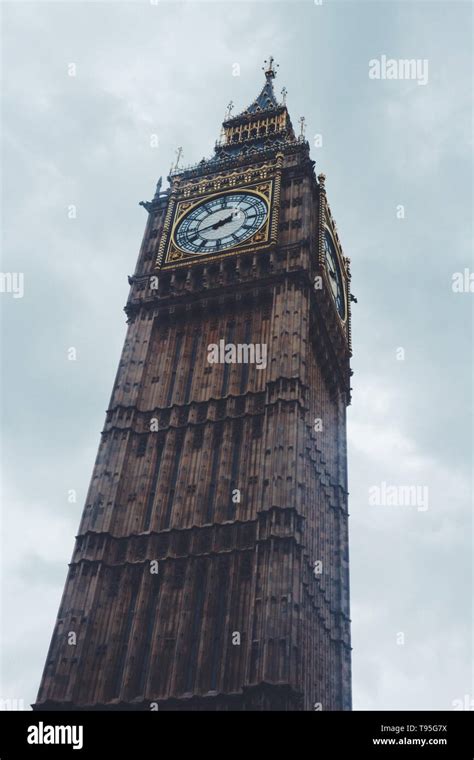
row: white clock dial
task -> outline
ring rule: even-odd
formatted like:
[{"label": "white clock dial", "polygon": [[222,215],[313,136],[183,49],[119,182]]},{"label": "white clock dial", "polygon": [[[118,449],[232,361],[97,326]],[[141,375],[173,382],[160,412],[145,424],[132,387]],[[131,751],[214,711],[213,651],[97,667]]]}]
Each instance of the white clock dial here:
[{"label": "white clock dial", "polygon": [[265,224],[268,216],[268,206],[264,199],[257,195],[250,192],[235,192],[220,195],[204,201],[190,211],[178,225],[175,232],[175,242],[178,247],[190,253],[201,255],[230,249],[246,241]]}]

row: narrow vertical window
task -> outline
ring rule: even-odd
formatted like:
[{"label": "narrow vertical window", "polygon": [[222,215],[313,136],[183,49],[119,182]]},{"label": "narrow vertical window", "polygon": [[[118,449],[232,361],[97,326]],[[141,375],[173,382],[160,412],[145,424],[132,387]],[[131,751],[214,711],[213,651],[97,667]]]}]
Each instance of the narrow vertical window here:
[{"label": "narrow vertical window", "polygon": [[205,517],[205,522],[210,523],[212,519],[214,511],[214,504],[217,487],[218,470],[220,455],[222,436],[222,429],[220,425],[214,430],[213,443],[213,452],[211,468],[211,476],[209,489],[208,493],[206,514]]},{"label": "narrow vertical window", "polygon": [[[230,364],[225,362],[224,367],[223,382],[221,395],[224,396],[228,393],[228,386],[230,370]],[[226,343],[228,344],[233,342],[235,330],[235,323],[233,322],[228,325],[227,338]]]},{"label": "narrow vertical window", "polygon": [[234,434],[232,442],[233,449],[232,456],[230,489],[227,513],[227,518],[232,520],[235,516],[235,505],[232,499],[233,491],[239,488],[238,479],[241,453],[242,439],[242,420],[234,420]]},{"label": "narrow vertical window", "polygon": [[151,576],[153,580],[153,588],[149,602],[145,620],[145,633],[143,645],[140,649],[140,653],[142,657],[142,661],[138,664],[137,669],[139,675],[139,679],[137,689],[135,696],[139,696],[145,694],[147,676],[149,672],[149,666],[151,655],[153,639],[153,634],[156,622],[156,616],[158,605],[158,599],[161,582],[160,575],[156,576]]},{"label": "narrow vertical window", "polygon": [[196,574],[195,597],[193,608],[193,614],[190,639],[189,657],[186,664],[185,691],[190,693],[193,689],[196,675],[200,641],[200,635],[205,597],[205,569],[201,566]]},{"label": "narrow vertical window", "polygon": [[[242,394],[246,392],[247,388],[249,372],[249,363],[243,363],[242,368],[240,386],[240,393]],[[247,346],[249,344],[251,336],[251,320],[247,319],[245,323],[245,329],[244,342]]]},{"label": "narrow vertical window", "polygon": [[130,598],[124,626],[121,633],[119,647],[118,647],[116,664],[113,677],[113,688],[112,693],[115,698],[120,695],[125,667],[127,654],[132,626],[135,613],[135,585],[132,581],[130,588]]},{"label": "narrow vertical window", "polygon": [[217,683],[219,668],[222,658],[226,612],[227,607],[226,602],[228,591],[228,575],[227,571],[221,568],[218,578],[218,588],[214,618],[214,624],[210,628],[213,635],[213,639],[211,665],[210,690],[217,690]]},{"label": "narrow vertical window", "polygon": [[166,406],[170,406],[173,395],[173,392],[176,379],[177,369],[179,364],[179,360],[184,336],[183,333],[179,333],[176,338],[175,349],[173,357],[172,370],[169,384],[168,388],[168,392],[166,402]]},{"label": "narrow vertical window", "polygon": [[161,467],[162,456],[164,447],[164,439],[160,436],[156,442],[156,451],[153,475],[148,496],[145,515],[144,518],[143,531],[147,531],[149,530],[153,507],[155,502],[156,490],[158,480]]},{"label": "narrow vertical window", "polygon": [[170,488],[169,490],[163,527],[165,529],[169,527],[171,518],[178,474],[180,462],[182,446],[183,444],[183,435],[180,431],[176,436],[175,441],[175,449],[173,466],[170,478]]},{"label": "narrow vertical window", "polygon": [[194,334],[191,352],[190,362],[189,364],[187,381],[185,391],[184,399],[184,403],[188,403],[190,395],[192,384],[196,359],[197,349],[199,341],[200,335],[197,330]]}]

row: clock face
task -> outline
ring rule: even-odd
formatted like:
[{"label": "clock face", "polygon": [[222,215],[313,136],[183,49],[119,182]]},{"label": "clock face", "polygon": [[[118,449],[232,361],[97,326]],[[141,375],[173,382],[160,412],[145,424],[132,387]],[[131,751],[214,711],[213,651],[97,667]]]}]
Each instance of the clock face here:
[{"label": "clock face", "polygon": [[332,238],[329,232],[325,230],[324,244],[327,267],[332,292],[339,315],[344,320],[345,318],[345,302],[343,284],[338,258]]},{"label": "clock face", "polygon": [[175,233],[175,239],[176,245],[183,250],[197,255],[210,254],[229,249],[246,241],[265,224],[268,216],[268,206],[264,199],[257,195],[249,192],[233,192],[208,199],[192,209],[177,226]]}]

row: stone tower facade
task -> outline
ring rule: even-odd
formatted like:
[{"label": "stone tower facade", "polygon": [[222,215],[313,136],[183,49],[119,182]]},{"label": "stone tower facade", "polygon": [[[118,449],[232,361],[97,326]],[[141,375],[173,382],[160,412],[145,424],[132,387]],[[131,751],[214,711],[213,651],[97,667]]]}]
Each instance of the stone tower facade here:
[{"label": "stone tower facade", "polygon": [[346,408],[350,400],[350,273],[327,201],[324,175],[316,176],[304,134],[296,135],[285,103],[277,101],[273,87],[275,68],[269,59],[262,92],[246,111],[234,117],[229,109],[213,158],[186,169],[174,168],[166,192],[159,182],[153,201],[142,203],[149,215],[127,303],[128,330],[35,709],[284,710],[351,710]]}]

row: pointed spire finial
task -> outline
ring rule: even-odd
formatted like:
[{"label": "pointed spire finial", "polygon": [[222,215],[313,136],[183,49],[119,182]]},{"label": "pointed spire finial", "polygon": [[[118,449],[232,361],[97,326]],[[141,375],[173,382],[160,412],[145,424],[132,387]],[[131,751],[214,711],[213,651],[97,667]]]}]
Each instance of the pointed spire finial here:
[{"label": "pointed spire finial", "polygon": [[182,147],[178,147],[176,151],[176,155],[177,157],[176,162],[174,168],[175,172],[178,169],[180,160],[183,154],[183,149]]},{"label": "pointed spire finial", "polygon": [[275,64],[275,60],[273,56],[270,56],[269,59],[263,62],[267,65],[261,68],[264,70],[265,76],[267,80],[275,78],[276,74],[276,70],[279,66],[279,64]]},{"label": "pointed spire finial", "polygon": [[161,175],[157,183],[154,198],[154,200],[158,199],[160,196],[162,184],[162,178]]},{"label": "pointed spire finial", "polygon": [[175,153],[177,157],[174,165],[172,164],[170,168],[169,174],[171,175],[175,173],[178,169],[180,160],[183,154],[183,150],[182,147],[178,147]]},{"label": "pointed spire finial", "polygon": [[299,120],[300,126],[300,140],[304,140],[305,134],[306,124],[306,120],[304,116],[301,116]]}]

